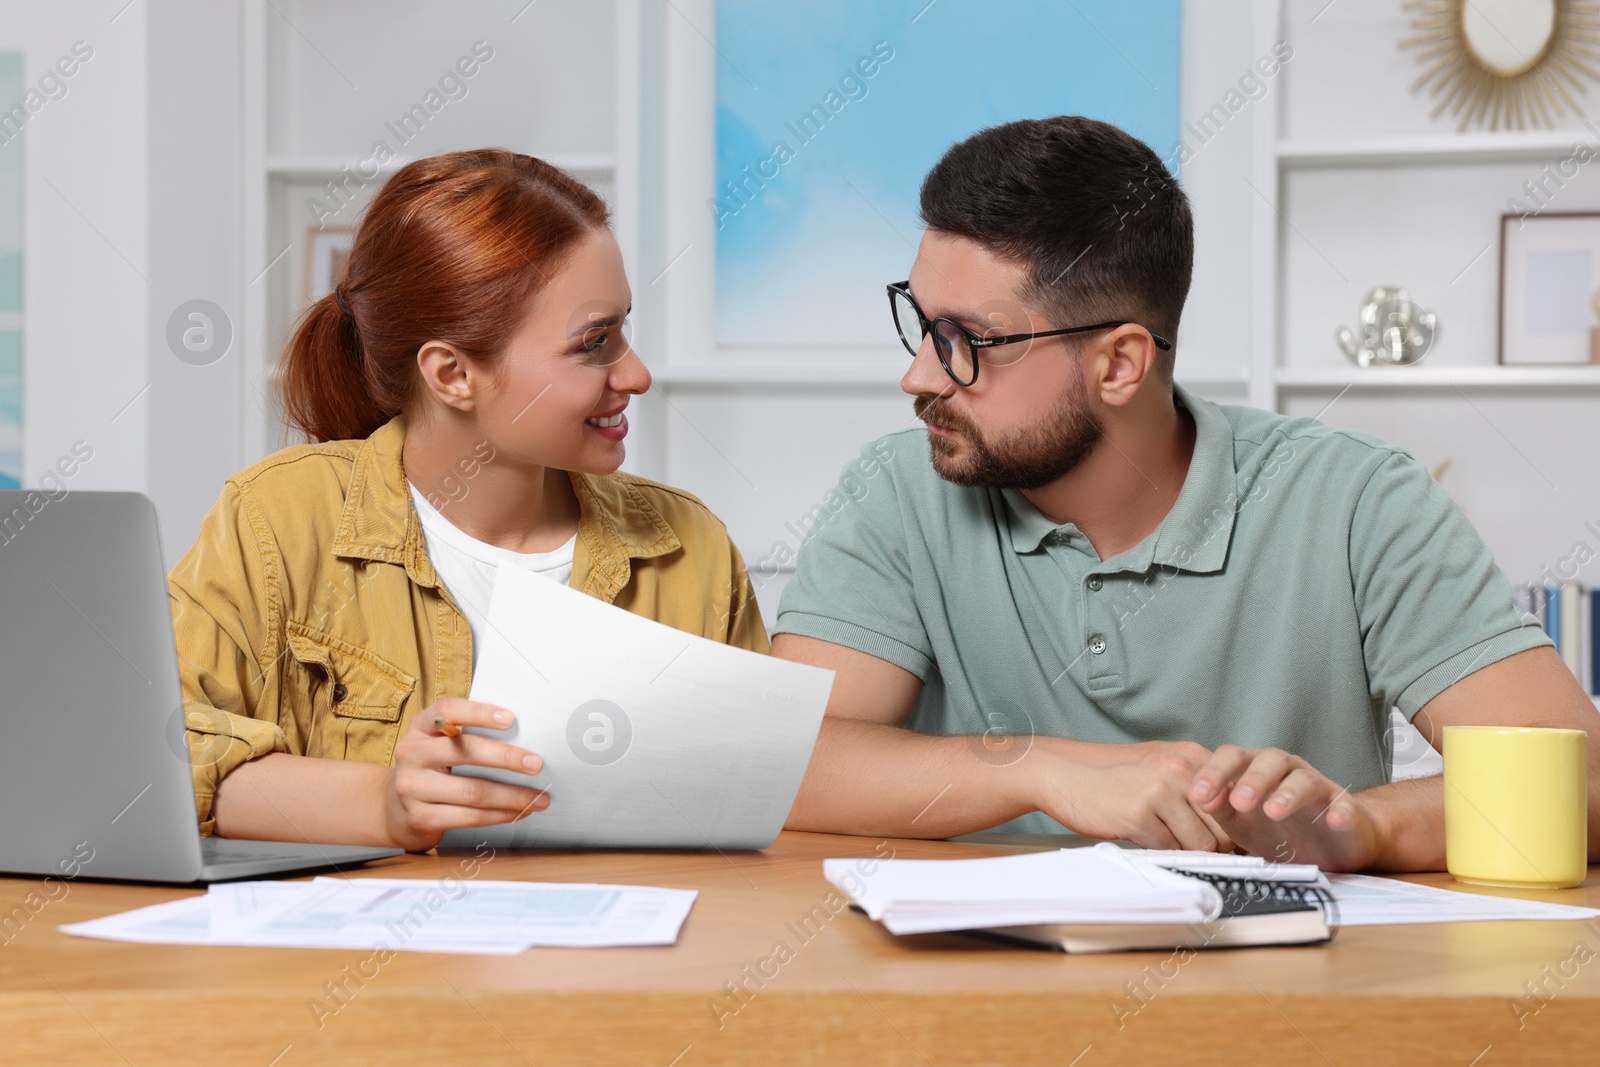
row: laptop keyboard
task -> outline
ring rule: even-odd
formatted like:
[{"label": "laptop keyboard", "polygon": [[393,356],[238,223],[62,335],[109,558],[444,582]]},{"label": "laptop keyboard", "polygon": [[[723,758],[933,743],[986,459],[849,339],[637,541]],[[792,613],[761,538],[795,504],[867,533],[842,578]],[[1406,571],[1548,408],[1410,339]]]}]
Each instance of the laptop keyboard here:
[{"label": "laptop keyboard", "polygon": [[264,855],[236,855],[215,854],[203,858],[203,865],[208,868],[213,868],[251,862],[258,862],[264,859],[275,858]]},{"label": "laptop keyboard", "polygon": [[212,838],[201,838],[202,863],[208,867],[214,867],[266,860],[280,860],[285,858],[282,852],[266,849],[252,848],[249,843],[232,840],[219,840]]}]

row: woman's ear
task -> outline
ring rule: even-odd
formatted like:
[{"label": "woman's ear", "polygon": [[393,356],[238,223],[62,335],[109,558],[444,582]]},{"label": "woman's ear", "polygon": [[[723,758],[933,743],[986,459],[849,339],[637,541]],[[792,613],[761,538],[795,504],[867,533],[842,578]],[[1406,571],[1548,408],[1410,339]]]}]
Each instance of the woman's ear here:
[{"label": "woman's ear", "polygon": [[442,341],[427,341],[419,348],[417,359],[418,370],[425,388],[441,402],[458,411],[467,412],[474,410],[477,390],[481,387],[482,370],[475,366],[454,346]]}]

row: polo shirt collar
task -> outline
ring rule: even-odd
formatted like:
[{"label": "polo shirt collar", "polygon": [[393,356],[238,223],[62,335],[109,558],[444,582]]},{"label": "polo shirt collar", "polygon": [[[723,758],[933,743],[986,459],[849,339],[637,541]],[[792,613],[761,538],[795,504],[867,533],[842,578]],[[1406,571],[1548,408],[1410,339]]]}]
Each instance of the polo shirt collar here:
[{"label": "polo shirt collar", "polygon": [[[1219,571],[1226,561],[1238,501],[1232,425],[1218,406],[1193,395],[1176,382],[1173,386],[1175,401],[1190,412],[1196,424],[1196,441],[1184,485],[1171,510],[1154,532],[1129,550],[1102,563],[1097,569],[1105,571],[1144,571],[1157,564],[1198,573]],[[1010,542],[1016,553],[1036,552],[1053,534],[1068,542],[1081,539],[1083,551],[1094,552],[1075,524],[1055,525],[1016,489],[1006,489],[1001,492],[1006,502]]]},{"label": "polo shirt collar", "polygon": [[1014,551],[1025,554],[1037,551],[1051,535],[1077,533],[1077,527],[1070,523],[1060,527],[1050,520],[1017,489],[1007,487],[1000,491],[1006,505],[1010,541]]},{"label": "polo shirt collar", "polygon": [[[441,584],[428,556],[420,521],[415,512],[402,461],[405,426],[404,415],[397,415],[361,442],[331,549],[336,556],[383,561],[403,565],[413,581],[428,588]],[[680,548],[682,542],[658,510],[626,478],[569,473],[581,509],[578,540],[587,557],[593,583],[603,592],[613,593],[628,582],[631,560],[662,555]]]},{"label": "polo shirt collar", "polygon": [[1227,559],[1238,503],[1234,432],[1230,421],[1217,405],[1196,396],[1174,383],[1174,395],[1191,414],[1196,423],[1196,440],[1188,472],[1178,499],[1153,536],[1129,552],[1152,546],[1149,562],[1198,573],[1221,571]]}]

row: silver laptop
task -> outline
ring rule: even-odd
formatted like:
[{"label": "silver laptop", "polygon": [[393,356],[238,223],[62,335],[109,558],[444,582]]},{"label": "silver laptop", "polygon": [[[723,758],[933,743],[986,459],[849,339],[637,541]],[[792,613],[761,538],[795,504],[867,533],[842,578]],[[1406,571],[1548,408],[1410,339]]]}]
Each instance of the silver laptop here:
[{"label": "silver laptop", "polygon": [[54,499],[41,491],[0,490],[0,873],[189,884],[344,867],[403,853],[396,849],[204,838],[198,832],[173,630],[154,505],[143,493],[74,491]]}]

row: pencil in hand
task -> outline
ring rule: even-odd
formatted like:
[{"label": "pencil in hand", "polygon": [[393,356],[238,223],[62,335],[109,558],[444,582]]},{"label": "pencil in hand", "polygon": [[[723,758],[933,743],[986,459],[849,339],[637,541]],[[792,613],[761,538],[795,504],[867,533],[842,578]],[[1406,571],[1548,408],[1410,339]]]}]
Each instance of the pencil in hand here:
[{"label": "pencil in hand", "polygon": [[446,736],[454,738],[459,736],[463,733],[461,727],[443,716],[435,716],[433,722],[433,726]]}]

